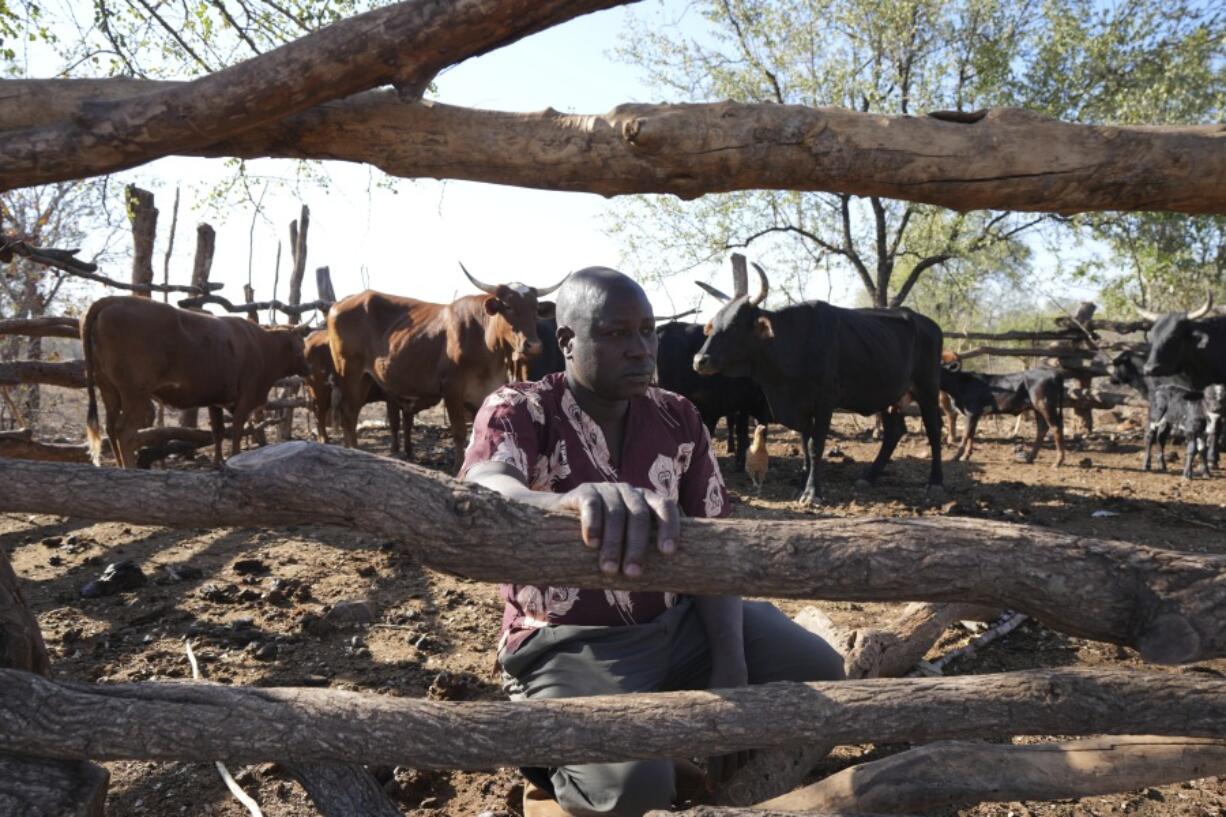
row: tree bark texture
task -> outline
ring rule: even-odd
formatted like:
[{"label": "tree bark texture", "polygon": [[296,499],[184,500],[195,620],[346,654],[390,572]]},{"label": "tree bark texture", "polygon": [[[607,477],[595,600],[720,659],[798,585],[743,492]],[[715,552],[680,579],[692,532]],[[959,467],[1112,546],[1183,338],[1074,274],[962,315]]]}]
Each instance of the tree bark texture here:
[{"label": "tree bark texture", "polygon": [[962,737],[1001,739],[1016,735],[1151,734],[1226,739],[1226,679],[1172,673],[1065,669],[932,679],[875,679],[854,681],[768,684],[730,689],[508,702],[442,702],[310,688],[248,688],[199,683],[88,684],[48,680],[27,672],[0,669],[0,745],[17,746],[40,756],[100,760],[138,759],[247,764],[262,762],[401,765],[426,769],[486,769],[501,766],[539,766],[726,753],[754,748],[794,746],[803,743],[925,742]]},{"label": "tree bark texture", "polygon": [[1024,612],[1067,633],[1136,647],[1148,661],[1177,663],[1226,656],[1226,557],[1161,550],[1122,542],[1074,536],[1039,527],[960,518],[872,518],[785,521],[684,519],[681,548],[671,558],[650,554],[642,579],[601,576],[593,553],[580,544],[574,517],[545,513],[415,465],[349,449],[298,441],[243,453],[215,472],[199,473],[125,471],[19,461],[0,461],[0,511],[47,513],[177,527],[278,525],[308,522],[354,528],[401,542],[428,567],[482,581],[858,601],[957,601],[1004,607]]},{"label": "tree bark texture", "polygon": [[18,361],[0,362],[0,385],[39,384],[59,386],[67,388],[85,388],[84,360],[74,360],[58,362],[24,360]]},{"label": "tree bark texture", "polygon": [[[101,817],[110,775],[107,771],[86,760],[51,760],[0,753],[0,813],[8,817]],[[50,661],[37,621],[27,605],[6,553],[0,548],[0,668],[44,677],[50,674]],[[19,742],[2,744],[8,749],[27,748]]]},{"label": "tree bark texture", "polygon": [[335,765],[304,763],[291,765],[287,768],[303,787],[323,817],[403,817],[402,811],[391,802],[384,790],[366,767],[357,764]]},{"label": "tree bark texture", "polygon": [[626,0],[407,0],[351,17],[249,60],[172,88],[162,88],[141,99],[96,102],[78,107],[75,116],[37,129],[0,133],[0,186],[5,189],[102,174],[138,165],[180,150],[207,145],[255,126],[275,121],[326,102],[383,85],[420,86],[446,67],[595,10],[625,4]]},{"label": "tree bark texture", "polygon": [[77,318],[44,316],[35,318],[0,320],[0,335],[21,335],[33,337],[45,337],[80,338],[80,322]]},{"label": "tree bark texture", "polygon": [[[324,104],[276,122],[273,116],[224,141],[182,140],[165,145],[158,154],[335,159],[373,164],[395,176],[463,179],[544,189],[592,192],[608,196],[639,193],[670,193],[689,199],[705,193],[747,189],[815,190],[925,202],[962,210],[982,208],[1069,213],[1088,210],[1162,210],[1195,213],[1226,212],[1226,189],[1217,181],[1226,176],[1226,126],[1136,127],[1070,124],[1017,109],[994,109],[974,123],[949,122],[933,117],[885,116],[838,109],[769,104],[718,103],[620,106],[605,114],[521,113],[487,111],[402,99],[395,92],[373,91]],[[10,80],[0,82],[0,119],[6,129],[63,127],[93,99],[131,106],[139,93],[171,98],[188,90],[186,83],[112,80]],[[0,176],[8,176],[6,164],[0,161]],[[9,131],[9,142],[22,135]]]},{"label": "tree bark texture", "polygon": [[[138,465],[145,467],[174,453],[190,453],[201,447],[212,445],[214,441],[211,430],[186,427],[164,426],[142,429],[137,433]],[[33,439],[29,429],[23,429],[15,432],[0,432],[0,458],[9,458],[50,462],[90,464],[89,447],[83,444],[65,444],[41,442]],[[253,426],[244,430],[245,435],[254,435],[256,430]],[[109,451],[109,439],[104,439],[104,451]]]},{"label": "tree bark texture", "polygon": [[154,205],[154,195],[150,192],[129,184],[125,189],[125,198],[133,235],[132,275],[131,282],[137,297],[151,297],[151,288],[153,281],[153,252],[157,225],[158,211]]},{"label": "tree bark texture", "polygon": [[319,301],[327,303],[333,303],[337,300],[331,279],[330,270],[328,266],[317,267],[315,273],[316,279],[317,297]]},{"label": "tree bark texture", "polygon": [[1226,742],[1174,737],[1126,736],[1048,744],[1020,745],[967,742],[939,742],[852,767],[796,791],[760,804],[763,809],[785,811],[839,811],[885,814],[903,812],[925,812],[980,803],[1077,798],[1122,792],[1226,774]]}]

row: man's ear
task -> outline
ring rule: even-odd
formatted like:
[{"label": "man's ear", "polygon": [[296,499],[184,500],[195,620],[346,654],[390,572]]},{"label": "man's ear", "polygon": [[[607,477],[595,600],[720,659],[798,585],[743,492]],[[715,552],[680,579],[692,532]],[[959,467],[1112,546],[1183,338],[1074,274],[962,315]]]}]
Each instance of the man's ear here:
[{"label": "man's ear", "polygon": [[755,325],[756,333],[760,338],[765,340],[774,338],[773,326],[769,316],[762,315],[757,318]]},{"label": "man's ear", "polygon": [[491,316],[499,314],[505,311],[505,306],[497,297],[491,296],[484,301],[485,311]]},{"label": "man's ear", "polygon": [[1197,349],[1204,349],[1208,347],[1210,339],[1209,334],[1201,330],[1193,330],[1192,335]]},{"label": "man's ear", "polygon": [[537,314],[539,318],[546,319],[553,318],[556,313],[556,306],[555,302],[549,301],[539,301],[537,308]]},{"label": "man's ear", "polygon": [[569,327],[559,326],[556,331],[556,337],[559,347],[565,358],[569,359],[571,352],[570,346],[575,334],[573,330]]}]

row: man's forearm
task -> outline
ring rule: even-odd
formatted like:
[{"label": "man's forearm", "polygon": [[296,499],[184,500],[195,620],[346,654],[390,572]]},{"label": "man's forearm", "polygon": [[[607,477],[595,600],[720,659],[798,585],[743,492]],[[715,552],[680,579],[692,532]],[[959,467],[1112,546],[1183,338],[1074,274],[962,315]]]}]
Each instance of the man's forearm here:
[{"label": "man's forearm", "polygon": [[695,600],[697,610],[707,635],[713,665],[736,665],[745,662],[743,628],[743,600],[736,596],[697,596]]}]

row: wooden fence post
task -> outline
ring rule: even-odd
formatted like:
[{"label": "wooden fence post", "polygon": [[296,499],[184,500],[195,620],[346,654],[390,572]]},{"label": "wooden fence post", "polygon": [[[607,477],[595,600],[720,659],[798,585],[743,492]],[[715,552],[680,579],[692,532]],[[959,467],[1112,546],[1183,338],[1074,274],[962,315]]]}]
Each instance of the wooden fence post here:
[{"label": "wooden fence post", "polygon": [[[309,207],[303,203],[299,220],[290,223],[290,245],[292,257],[292,267],[289,283],[288,304],[292,306],[301,304],[301,289],[305,272],[307,253],[307,241],[309,226]],[[294,415],[294,407],[282,408],[282,417],[278,427],[278,440],[282,442],[292,439],[292,431]],[[295,385],[281,389],[280,399],[290,399],[297,395],[299,386]],[[300,321],[300,315],[290,313],[288,317],[288,324],[297,325]]]},{"label": "wooden fence post", "polygon": [[140,297],[151,298],[151,291],[148,287],[153,284],[153,268],[152,264],[154,243],[156,235],[158,211],[154,205],[154,194],[130,184],[125,189],[128,216],[132,226],[134,246],[133,255],[132,285],[145,288],[136,290],[135,294]]},{"label": "wooden fence post", "polygon": [[[209,224],[202,222],[197,227],[197,235],[191,282],[191,286],[199,288],[201,292],[207,294],[208,290],[207,286],[215,250],[216,232]],[[179,426],[187,428],[197,428],[199,423],[199,408],[194,408],[182,410],[179,414]]]}]

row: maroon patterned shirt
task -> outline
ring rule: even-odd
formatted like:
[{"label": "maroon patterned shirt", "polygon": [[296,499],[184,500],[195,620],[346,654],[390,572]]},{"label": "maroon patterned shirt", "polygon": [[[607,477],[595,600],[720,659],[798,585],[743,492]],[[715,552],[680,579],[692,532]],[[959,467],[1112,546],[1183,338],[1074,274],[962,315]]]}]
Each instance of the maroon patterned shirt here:
[{"label": "maroon patterned shirt", "polygon": [[[693,517],[726,516],[730,504],[706,428],[692,403],[673,393],[653,387],[643,396],[631,398],[619,469],[613,466],[602,429],[579,406],[566,384],[564,373],[556,373],[537,382],[507,384],[486,399],[476,417],[461,476],[477,464],[488,461],[509,463],[525,476],[532,490],[564,493],[588,482],[623,482],[675,500],[684,514]],[[649,622],[677,601],[673,593],[604,590],[504,584],[499,589],[505,605],[499,649],[514,652],[536,629],[556,624],[614,626]]]}]

